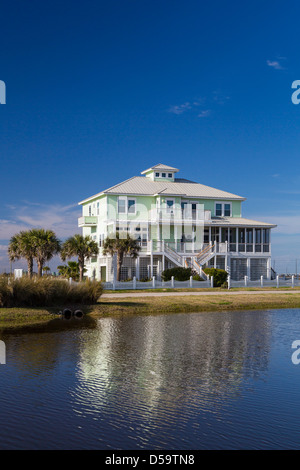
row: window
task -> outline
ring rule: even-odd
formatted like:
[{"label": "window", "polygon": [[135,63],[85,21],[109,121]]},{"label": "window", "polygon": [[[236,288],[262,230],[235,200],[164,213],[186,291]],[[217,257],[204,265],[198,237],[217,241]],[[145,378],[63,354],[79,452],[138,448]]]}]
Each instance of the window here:
[{"label": "window", "polygon": [[136,212],[136,203],[135,199],[128,199],[128,213],[131,214],[135,214]]},{"label": "window", "polygon": [[98,201],[97,203],[97,215],[99,215],[99,207],[100,203]]},{"label": "window", "polygon": [[155,177],[159,177],[160,175],[160,173],[156,172],[155,175]]},{"label": "window", "polygon": [[167,208],[167,212],[171,213],[173,210],[174,200],[167,200],[166,203]]},{"label": "window", "polygon": [[229,204],[224,204],[224,216],[230,217],[231,215],[231,205]]},{"label": "window", "polygon": [[118,213],[126,213],[126,198],[123,198],[119,197],[118,200]]},{"label": "window", "polygon": [[161,177],[162,176],[164,179],[166,177],[166,173],[162,173]]},{"label": "window", "polygon": [[125,213],[131,214],[135,214],[136,212],[136,200],[133,198],[127,198],[127,196],[121,196],[119,197],[118,198],[118,213],[121,214],[127,214]]},{"label": "window", "polygon": [[92,207],[90,204],[88,209],[89,213],[89,216],[91,216],[91,213]]},{"label": "window", "polygon": [[222,216],[222,204],[218,203],[216,203],[215,215],[218,216]]},{"label": "window", "polygon": [[172,178],[173,176],[173,174],[172,173],[168,173],[168,178]]},{"label": "window", "polygon": [[224,203],[219,202],[215,203],[215,216],[231,217],[231,203]]}]

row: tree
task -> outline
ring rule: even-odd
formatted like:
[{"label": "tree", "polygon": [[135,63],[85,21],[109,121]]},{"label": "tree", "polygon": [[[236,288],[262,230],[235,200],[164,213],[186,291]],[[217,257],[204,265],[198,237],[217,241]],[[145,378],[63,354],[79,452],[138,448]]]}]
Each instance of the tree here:
[{"label": "tree", "polygon": [[67,258],[78,257],[79,273],[79,281],[82,282],[83,280],[84,269],[85,259],[88,260],[92,257],[98,255],[99,249],[97,243],[89,236],[83,236],[79,234],[76,234],[65,241],[62,246],[61,253],[61,258],[64,262]]},{"label": "tree", "polygon": [[38,276],[41,277],[43,268],[45,262],[50,260],[53,256],[59,253],[61,246],[60,240],[56,237],[55,233],[51,230],[39,229],[32,229],[30,232],[32,238],[32,242],[34,247],[34,257],[37,263],[38,271]]},{"label": "tree", "polygon": [[104,242],[103,247],[103,254],[105,257],[108,253],[113,257],[116,253],[117,257],[117,281],[120,281],[121,273],[121,269],[123,262],[124,256],[128,255],[136,259],[141,248],[137,240],[131,237],[128,233],[124,234],[121,234],[121,239],[119,232],[113,237],[107,237]]},{"label": "tree", "polygon": [[22,258],[26,259],[27,263],[28,275],[31,279],[33,272],[33,261],[35,253],[35,248],[31,231],[21,231],[10,239],[8,250],[8,254],[10,261],[18,260]]},{"label": "tree", "polygon": [[[78,280],[80,272],[79,271],[79,263],[75,261],[68,261],[67,265],[63,265],[57,266],[58,271],[61,276],[67,278],[67,279],[71,278],[74,280]],[[84,273],[86,270],[86,268],[84,268]]]},{"label": "tree", "polygon": [[50,271],[50,267],[46,266],[44,268],[43,266],[43,271],[47,276],[48,274],[51,270]]}]

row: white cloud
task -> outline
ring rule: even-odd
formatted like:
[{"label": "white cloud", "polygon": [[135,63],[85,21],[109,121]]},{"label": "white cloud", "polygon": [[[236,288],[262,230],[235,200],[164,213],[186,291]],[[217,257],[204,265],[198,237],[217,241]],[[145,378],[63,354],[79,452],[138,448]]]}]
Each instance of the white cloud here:
[{"label": "white cloud", "polygon": [[275,61],[269,60],[267,60],[267,65],[272,68],[276,70],[282,70],[284,69],[278,60],[273,60]]},{"label": "white cloud", "polygon": [[180,105],[171,106],[169,109],[169,112],[179,115],[192,108],[192,105],[188,102],[185,103]]},{"label": "white cloud", "polygon": [[202,111],[198,114],[198,118],[199,116],[200,118],[209,116],[211,114],[211,110],[204,110]]},{"label": "white cloud", "polygon": [[[292,215],[280,216],[275,215],[273,216],[265,216],[261,219],[264,222],[272,224],[276,224],[278,226],[272,230],[272,233],[289,235],[293,235],[300,234],[300,214],[290,214]],[[260,220],[259,218],[255,217],[248,217],[251,219],[256,220]]]},{"label": "white cloud", "polygon": [[21,230],[27,230],[31,228],[36,228],[40,227],[53,230],[60,237],[64,238],[78,232],[77,219],[80,215],[80,209],[74,205],[65,206],[57,204],[50,205],[35,203],[26,203],[16,208],[11,208],[11,216],[8,218],[0,220],[0,240],[7,240],[17,232]]}]

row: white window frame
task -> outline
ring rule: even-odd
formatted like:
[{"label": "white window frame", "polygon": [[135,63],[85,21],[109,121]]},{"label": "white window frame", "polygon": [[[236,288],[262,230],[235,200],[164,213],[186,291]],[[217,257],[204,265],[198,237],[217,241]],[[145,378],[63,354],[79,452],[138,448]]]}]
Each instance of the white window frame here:
[{"label": "white window frame", "polygon": [[[132,215],[136,215],[136,198],[132,197],[127,197],[127,204],[126,206],[127,210],[127,214]],[[129,212],[129,205],[128,207],[129,200],[135,201],[134,202],[134,212]]]},{"label": "white window frame", "polygon": [[214,210],[215,216],[218,217],[217,215],[216,214],[216,205],[219,204],[221,205],[222,211],[221,215],[219,217],[225,217],[225,211],[225,204],[230,205],[230,215],[226,217],[231,217],[232,215],[232,202],[228,201],[224,202],[225,201],[215,201],[215,205]]},{"label": "white window frame", "polygon": [[168,173],[168,178],[173,178],[173,173]]},{"label": "white window frame", "polygon": [[[132,215],[136,215],[137,211],[137,202],[135,197],[125,196],[118,196],[117,205],[117,213],[120,214]],[[134,206],[135,210],[134,212],[129,212],[128,209],[128,202],[129,200],[133,200],[135,202]],[[119,212],[119,202],[120,200],[124,200],[125,202],[125,211],[123,212]]]},{"label": "white window frame", "polygon": [[160,177],[160,173],[159,172],[155,172],[155,177],[158,178]]},{"label": "white window frame", "polygon": [[[127,196],[118,196],[117,205],[117,213],[120,214],[126,214],[127,212]],[[125,201],[125,210],[124,212],[120,212],[119,209],[119,201]]]}]

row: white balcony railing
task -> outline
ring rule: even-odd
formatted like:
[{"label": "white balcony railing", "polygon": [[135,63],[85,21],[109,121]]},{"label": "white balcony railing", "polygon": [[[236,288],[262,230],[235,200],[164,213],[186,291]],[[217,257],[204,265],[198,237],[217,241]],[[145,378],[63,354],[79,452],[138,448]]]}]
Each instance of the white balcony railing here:
[{"label": "white balcony railing", "polygon": [[78,218],[78,225],[79,227],[88,226],[93,226],[97,225],[97,217],[95,216],[83,216]]},{"label": "white balcony railing", "polygon": [[207,221],[211,219],[211,211],[198,209],[192,209],[191,207],[183,208],[154,208],[149,211],[149,220],[153,222],[168,222],[168,221],[172,222],[193,221]]}]

